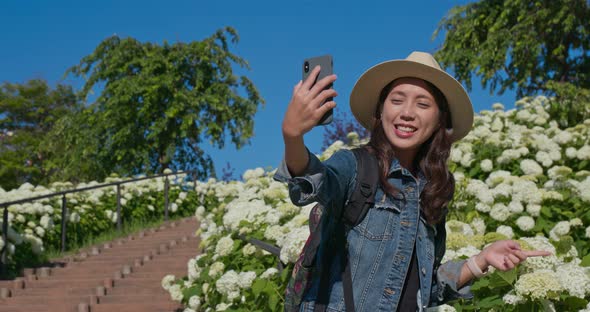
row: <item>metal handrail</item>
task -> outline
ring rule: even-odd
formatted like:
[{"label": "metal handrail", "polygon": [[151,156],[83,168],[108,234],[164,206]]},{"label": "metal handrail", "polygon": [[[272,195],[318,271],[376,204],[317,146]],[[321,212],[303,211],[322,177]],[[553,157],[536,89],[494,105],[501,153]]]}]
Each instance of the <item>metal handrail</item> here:
[{"label": "metal handrail", "polygon": [[8,247],[8,207],[12,205],[20,204],[58,196],[62,196],[61,225],[61,251],[64,252],[66,248],[66,226],[67,204],[66,194],[75,193],[101,188],[116,186],[117,190],[117,230],[121,231],[121,190],[120,192],[121,185],[156,178],[165,177],[164,190],[164,195],[165,199],[164,206],[164,219],[168,221],[168,210],[169,202],[168,197],[169,181],[168,176],[174,175],[196,173],[193,171],[181,171],[173,173],[166,173],[145,177],[135,178],[127,180],[89,186],[77,189],[73,189],[56,192],[49,194],[31,197],[8,202],[0,203],[0,208],[4,207],[2,222],[2,237],[4,241],[4,245],[0,253],[0,277],[5,275],[6,254]]},{"label": "metal handrail", "polygon": [[250,238],[248,238],[242,234],[241,233],[238,237],[238,238],[253,245],[258,248],[268,252],[279,258],[277,269],[278,269],[280,273],[285,267],[280,259],[280,253],[281,249],[277,246],[271,244],[267,242],[256,239]]}]

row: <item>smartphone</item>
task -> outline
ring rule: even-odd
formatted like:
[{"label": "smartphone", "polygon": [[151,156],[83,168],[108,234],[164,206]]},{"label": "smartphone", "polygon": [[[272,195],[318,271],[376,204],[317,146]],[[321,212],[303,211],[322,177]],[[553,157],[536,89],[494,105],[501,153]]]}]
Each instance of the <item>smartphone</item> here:
[{"label": "smartphone", "polygon": [[[323,78],[332,74],[333,74],[333,60],[331,55],[325,55],[309,58],[304,60],[303,65],[303,81],[305,81],[315,66],[319,65],[321,68],[319,75],[314,83]],[[326,125],[332,122],[333,118],[333,109],[330,110],[324,114],[318,123],[318,125]],[[330,89],[334,86],[331,84],[324,89]],[[326,100],[326,102],[332,101],[334,99],[331,97]]]}]

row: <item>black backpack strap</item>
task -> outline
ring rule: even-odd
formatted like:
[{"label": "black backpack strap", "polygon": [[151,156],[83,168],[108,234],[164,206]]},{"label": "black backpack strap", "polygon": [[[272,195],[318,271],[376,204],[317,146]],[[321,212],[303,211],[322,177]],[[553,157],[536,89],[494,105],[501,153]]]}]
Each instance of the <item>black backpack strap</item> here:
[{"label": "black backpack strap", "polygon": [[374,200],[379,178],[379,171],[378,162],[375,156],[366,149],[361,147],[352,150],[356,158],[357,164],[357,177],[356,186],[352,193],[348,203],[345,206],[343,214],[344,221],[347,226],[351,228],[357,225],[362,221],[370,207],[374,204]]}]

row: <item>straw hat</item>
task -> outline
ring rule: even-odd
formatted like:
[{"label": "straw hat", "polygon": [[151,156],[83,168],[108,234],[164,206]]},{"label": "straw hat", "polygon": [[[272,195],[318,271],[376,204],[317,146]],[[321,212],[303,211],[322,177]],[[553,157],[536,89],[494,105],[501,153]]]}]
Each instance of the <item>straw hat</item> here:
[{"label": "straw hat", "polygon": [[423,79],[435,85],[445,96],[450,110],[452,125],[452,129],[448,129],[453,142],[465,137],[472,128],[474,114],[471,102],[467,93],[461,84],[449,74],[443,71],[432,55],[428,53],[414,51],[405,59],[387,61],[374,66],[361,75],[354,86],[350,96],[350,105],[355,118],[360,122],[362,126],[371,131],[374,118],[374,113],[377,107],[380,93],[385,86],[395,79],[403,77],[411,77]]}]

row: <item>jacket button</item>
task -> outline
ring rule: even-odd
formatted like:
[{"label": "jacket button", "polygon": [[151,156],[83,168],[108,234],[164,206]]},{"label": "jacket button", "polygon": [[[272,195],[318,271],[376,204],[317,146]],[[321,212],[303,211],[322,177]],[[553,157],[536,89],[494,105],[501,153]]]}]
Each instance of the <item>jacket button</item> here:
[{"label": "jacket button", "polygon": [[423,275],[426,275],[426,271],[424,267],[423,266],[421,270]]},{"label": "jacket button", "polygon": [[391,295],[395,294],[395,291],[389,288],[386,288],[385,291],[386,294]]}]

